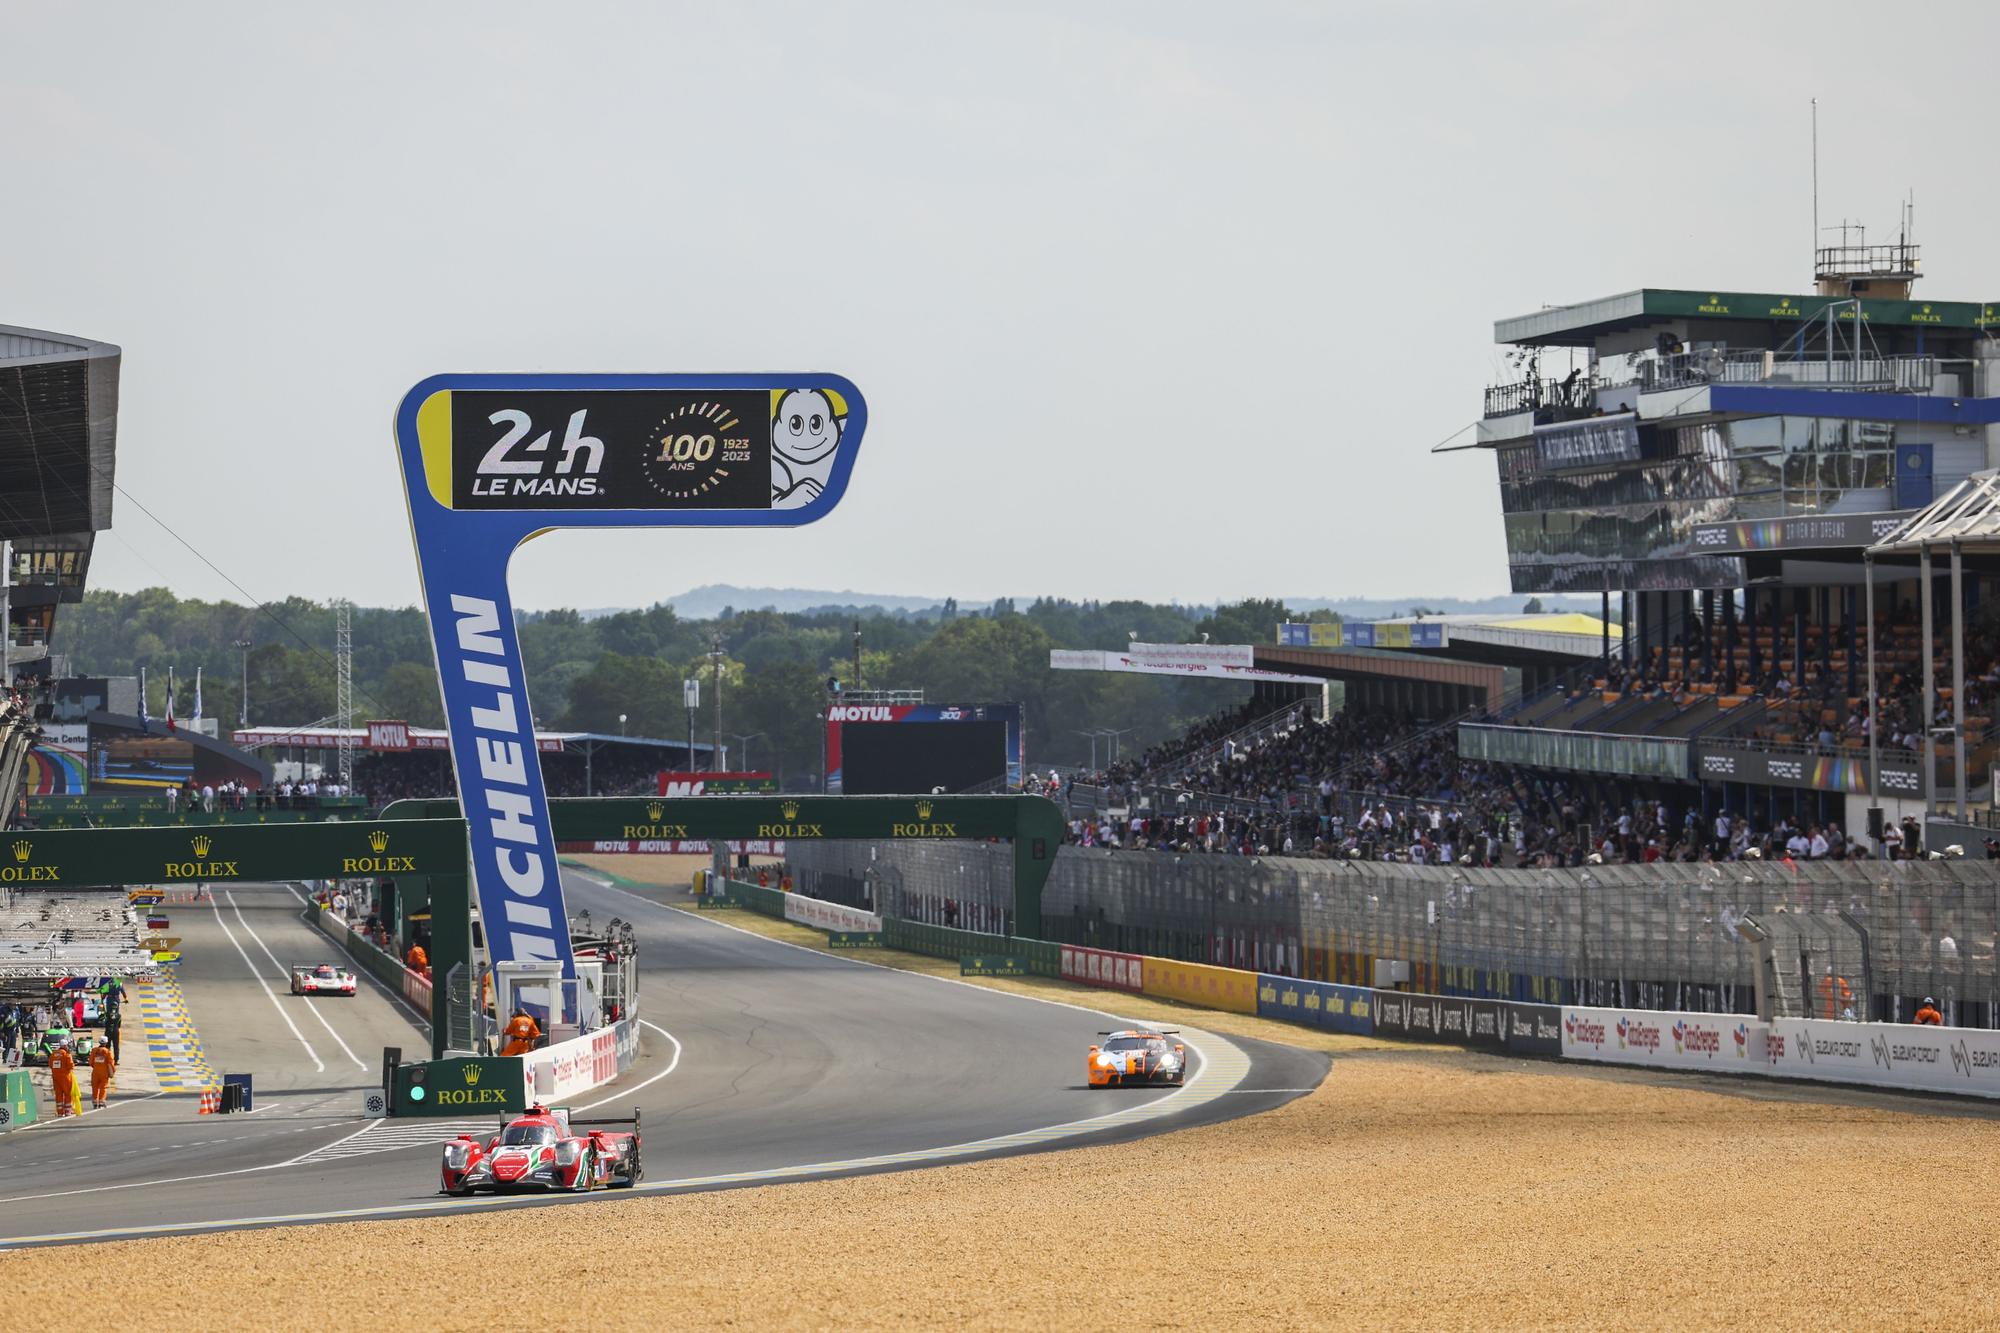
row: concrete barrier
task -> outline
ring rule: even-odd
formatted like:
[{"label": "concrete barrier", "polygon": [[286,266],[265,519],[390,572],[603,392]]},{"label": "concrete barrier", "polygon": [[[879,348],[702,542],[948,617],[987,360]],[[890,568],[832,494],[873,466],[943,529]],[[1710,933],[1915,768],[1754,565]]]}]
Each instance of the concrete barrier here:
[{"label": "concrete barrier", "polygon": [[1145,993],[1143,983],[1145,959],[1139,955],[1072,945],[1060,945],[1059,953],[1061,978],[1075,983],[1124,991],[1135,994]]},{"label": "concrete barrier", "polygon": [[1768,1072],[1779,1077],[1832,1081],[1886,1088],[1944,1092],[1992,1098],[2000,1096],[2000,1032],[1984,1029],[1780,1018],[1772,1023],[1768,1047]]},{"label": "concrete barrier", "polygon": [[1257,1012],[1257,973],[1230,968],[1147,957],[1143,971],[1143,994],[1238,1013],[1253,1014]]},{"label": "concrete barrier", "polygon": [[841,904],[806,897],[795,893],[783,895],[783,913],[786,920],[824,930],[858,933],[879,933],[882,929],[882,919],[879,915]]},{"label": "concrete barrier", "polygon": [[637,1020],[627,1019],[608,1027],[539,1049],[525,1057],[529,1090],[535,1099],[547,1103],[562,1102],[612,1081],[636,1062],[640,1050]]}]

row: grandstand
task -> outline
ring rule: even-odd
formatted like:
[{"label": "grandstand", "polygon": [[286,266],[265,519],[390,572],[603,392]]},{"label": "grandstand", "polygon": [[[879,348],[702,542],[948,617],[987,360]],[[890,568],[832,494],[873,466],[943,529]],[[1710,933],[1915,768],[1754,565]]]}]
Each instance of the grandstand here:
[{"label": "grandstand", "polygon": [[[1474,447],[1493,454],[1513,590],[1525,595],[1595,593],[1598,616],[1404,618],[1369,624],[1283,624],[1255,666],[1343,682],[1345,714],[1221,717],[1135,764],[1086,776],[1071,798],[1089,817],[1079,835],[1106,845],[1466,858],[1501,864],[1762,854],[1862,854],[1900,840],[1906,856],[1925,843],[1971,848],[1994,824],[1995,699],[2000,697],[2000,617],[1988,612],[2000,561],[1984,544],[2000,460],[2000,303],[1915,300],[1916,246],[1828,247],[1817,256],[1815,292],[1795,295],[1644,289],[1497,322],[1496,336],[1521,378],[1488,389]],[[1924,826],[1941,813],[1957,821],[1930,837]]]},{"label": "grandstand", "polygon": [[58,608],[81,600],[96,532],[111,526],[121,353],[116,346],[39,330],[0,325],[0,688],[0,821],[16,817],[39,721],[46,719],[54,701],[53,679],[61,674],[50,654]]}]

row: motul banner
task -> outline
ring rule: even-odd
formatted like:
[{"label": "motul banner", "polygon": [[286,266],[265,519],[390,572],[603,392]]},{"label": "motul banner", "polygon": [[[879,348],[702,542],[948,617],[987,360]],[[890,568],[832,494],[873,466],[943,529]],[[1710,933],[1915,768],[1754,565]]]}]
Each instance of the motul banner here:
[{"label": "motul banner", "polygon": [[[712,845],[706,840],[672,839],[609,839],[588,841],[566,841],[558,844],[558,850],[565,854],[670,854],[709,855]],[[783,856],[786,852],[786,842],[782,840],[726,840],[723,845],[731,855],[760,855]]]}]

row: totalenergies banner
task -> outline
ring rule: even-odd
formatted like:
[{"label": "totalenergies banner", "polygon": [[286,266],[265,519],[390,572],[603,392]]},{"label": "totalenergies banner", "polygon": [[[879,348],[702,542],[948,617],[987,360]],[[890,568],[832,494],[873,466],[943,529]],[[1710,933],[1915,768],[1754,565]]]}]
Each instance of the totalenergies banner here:
[{"label": "totalenergies banner", "polygon": [[[397,445],[443,699],[450,751],[470,840],[470,867],[492,963],[550,959],[575,976],[562,890],[507,575],[513,550],[540,532],[569,528],[796,526],[824,517],[844,494],[865,427],[867,407],[855,385],[837,375],[803,373],[778,375],[440,375],[424,380],[407,393],[396,415]],[[538,1009],[551,997],[529,992],[525,1001]]]},{"label": "totalenergies banner", "polygon": [[1567,1006],[1563,1007],[1561,1051],[1563,1058],[1667,1068],[1702,1068],[1733,1072],[1766,1073],[1768,1025],[1748,1015],[1584,1008]]}]

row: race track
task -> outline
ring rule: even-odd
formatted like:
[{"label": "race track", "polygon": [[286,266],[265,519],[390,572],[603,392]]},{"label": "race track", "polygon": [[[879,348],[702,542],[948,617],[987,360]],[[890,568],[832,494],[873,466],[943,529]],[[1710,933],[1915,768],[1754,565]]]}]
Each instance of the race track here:
[{"label": "race track", "polygon": [[[580,1100],[612,1116],[643,1110],[648,1190],[699,1190],[1104,1142],[1267,1110],[1317,1085],[1328,1069],[1325,1055],[1189,1030],[1198,1057],[1185,1090],[1088,1091],[1082,1084],[1082,1052],[1112,1022],[1104,1013],[824,955],[659,905],[585,875],[566,874],[571,909],[633,921],[641,944],[642,1060],[617,1082]],[[421,1054],[429,1040],[407,1009],[365,977],[354,1000],[289,996],[286,967],[333,956],[332,946],[302,919],[301,899],[284,885],[219,889],[214,906],[171,908],[174,931],[183,937],[182,986],[214,1069],[255,1075],[258,1109],[248,1116],[197,1116],[191,1096],[116,1101],[110,1110],[0,1136],[0,1247],[344,1217],[572,1201],[445,1202],[436,1196],[436,1144],[468,1121],[363,1119],[362,1091],[377,1086],[383,1045]],[[1143,1012],[1143,1002],[1109,993],[1093,998],[1113,1014]]]}]

